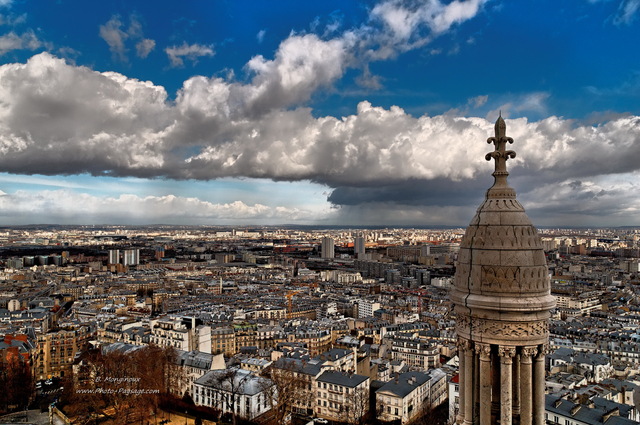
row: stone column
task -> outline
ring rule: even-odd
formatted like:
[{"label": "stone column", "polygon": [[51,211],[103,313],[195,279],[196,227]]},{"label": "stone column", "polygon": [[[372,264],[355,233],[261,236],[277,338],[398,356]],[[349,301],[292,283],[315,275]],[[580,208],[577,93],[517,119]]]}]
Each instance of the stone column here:
[{"label": "stone column", "polygon": [[513,413],[514,417],[519,417],[520,413],[520,407],[521,403],[520,398],[520,356],[516,349],[516,353],[513,359],[512,374],[513,379],[512,384]]},{"label": "stone column", "polygon": [[474,361],[473,348],[470,342],[469,344],[465,349],[465,377],[464,375],[465,396],[464,425],[473,425],[473,393]]},{"label": "stone column", "polygon": [[500,425],[512,425],[512,366],[513,358],[515,355],[515,347],[505,346],[499,346],[500,366],[500,383],[501,389],[500,412]]},{"label": "stone column", "polygon": [[544,415],[545,409],[545,358],[546,348],[544,345],[540,345],[533,364],[533,425],[544,425],[545,423]]},{"label": "stone column", "polygon": [[491,375],[491,348],[489,344],[484,344],[476,343],[476,351],[478,352],[479,360],[479,378],[480,382],[479,395],[479,421],[480,425],[491,425],[491,398],[492,394]]},{"label": "stone column", "polygon": [[521,406],[521,412],[520,416],[521,420],[520,425],[532,425],[532,396],[533,398],[532,389],[532,356],[536,354],[537,350],[536,346],[526,346],[522,348],[520,359],[521,366],[520,371]]},{"label": "stone column", "polygon": [[480,374],[480,366],[479,353],[477,347],[474,350],[474,374],[473,387],[474,391],[473,404],[473,418],[472,423],[477,424],[479,420],[479,400]]},{"label": "stone column", "polygon": [[464,382],[465,382],[464,375],[465,377],[465,348],[468,342],[459,338],[457,342],[459,363],[459,386],[458,384],[459,392],[458,413],[456,417],[456,424],[462,424],[464,420],[465,398]]},{"label": "stone column", "polygon": [[493,422],[497,423],[500,413],[500,359],[498,353],[497,346],[493,346],[493,352],[491,357],[492,387],[492,398],[491,407]]}]

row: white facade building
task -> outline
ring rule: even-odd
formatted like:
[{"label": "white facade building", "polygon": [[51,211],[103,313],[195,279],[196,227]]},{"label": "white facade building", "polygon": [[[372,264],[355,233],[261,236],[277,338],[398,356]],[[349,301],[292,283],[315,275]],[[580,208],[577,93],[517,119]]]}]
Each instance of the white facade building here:
[{"label": "white facade building", "polygon": [[315,410],[316,416],[334,421],[347,422],[354,422],[358,420],[368,413],[369,407],[369,384],[370,380],[368,376],[347,373],[335,370],[327,370],[317,377],[315,387],[316,395]]},{"label": "white facade building", "polygon": [[411,421],[418,416],[425,413],[425,409],[432,409],[443,403],[447,398],[447,381],[445,372],[440,369],[435,369],[426,373],[420,372],[408,372],[401,374],[387,383],[376,391],[376,407],[382,411],[378,418],[384,421],[400,421],[403,425]]},{"label": "white facade building", "polygon": [[211,330],[210,326],[196,325],[195,319],[188,323],[177,319],[168,319],[166,318],[151,322],[151,333],[149,338],[149,342],[162,347],[173,347],[180,350],[187,351],[191,351],[195,350],[207,353],[211,353]]},{"label": "white facade building", "polygon": [[362,318],[373,317],[373,312],[381,308],[381,303],[368,300],[359,300],[357,304],[358,306],[358,318]]},{"label": "white facade building", "polygon": [[252,420],[270,410],[275,401],[269,398],[278,396],[268,389],[274,384],[266,379],[255,375],[251,372],[243,369],[227,369],[219,371],[217,370],[208,372],[193,383],[193,398],[196,405],[219,409],[224,413],[234,413],[239,417],[249,420]]}]

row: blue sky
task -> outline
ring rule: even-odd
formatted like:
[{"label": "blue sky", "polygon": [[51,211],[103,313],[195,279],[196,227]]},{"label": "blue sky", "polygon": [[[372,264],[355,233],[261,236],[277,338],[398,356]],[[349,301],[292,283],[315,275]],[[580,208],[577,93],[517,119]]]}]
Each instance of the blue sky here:
[{"label": "blue sky", "polygon": [[492,181],[492,165],[483,159],[499,110],[507,120],[508,134],[515,139],[510,181],[536,226],[599,226],[640,225],[638,175],[640,152],[640,0],[507,1],[503,0],[405,0],[300,2],[296,1],[56,1],[0,0],[0,222],[7,224],[48,223],[81,224],[219,224],[466,225]]}]

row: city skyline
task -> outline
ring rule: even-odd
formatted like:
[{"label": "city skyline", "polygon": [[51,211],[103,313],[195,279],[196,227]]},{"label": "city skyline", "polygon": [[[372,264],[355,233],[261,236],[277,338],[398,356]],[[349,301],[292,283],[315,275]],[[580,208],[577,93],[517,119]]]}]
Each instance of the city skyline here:
[{"label": "city skyline", "polygon": [[354,225],[467,226],[485,190],[491,186],[493,165],[483,158],[492,149],[485,142],[499,113],[504,117],[518,157],[509,161],[510,181],[535,226],[603,227],[640,225],[640,191],[638,187],[640,60],[632,51],[639,32],[640,1],[570,1],[563,4],[472,0],[447,2],[386,0],[347,3],[335,1],[319,3],[248,1],[178,5],[171,2],[45,2],[0,0],[0,215],[4,224],[58,223],[63,224]]}]

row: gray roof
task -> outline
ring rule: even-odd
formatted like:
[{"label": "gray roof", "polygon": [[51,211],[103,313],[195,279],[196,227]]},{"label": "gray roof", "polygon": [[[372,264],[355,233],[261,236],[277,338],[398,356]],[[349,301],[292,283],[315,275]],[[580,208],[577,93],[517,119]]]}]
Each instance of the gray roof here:
[{"label": "gray roof", "polygon": [[633,391],[637,389],[639,385],[633,384],[635,383],[629,381],[612,378],[602,380],[600,384],[609,386],[610,385],[616,388],[620,392],[624,390]]},{"label": "gray roof", "polygon": [[[562,416],[574,419],[589,425],[637,425],[638,422],[619,416],[611,415],[606,421],[602,421],[607,411],[597,408],[591,408],[587,406],[577,404],[557,396],[549,395],[545,395],[545,407],[546,411],[553,415],[555,413]],[[573,414],[571,413],[573,409]]]},{"label": "gray roof", "polygon": [[628,405],[619,403],[600,397],[594,397],[590,400],[594,403],[594,407],[606,411],[610,411],[617,408],[621,417],[629,418],[630,413],[633,407]]},{"label": "gray roof", "polygon": [[329,360],[334,361],[344,357],[352,353],[352,351],[338,348],[334,348],[319,355],[319,358],[324,360],[325,358]]},{"label": "gray roof", "polygon": [[376,393],[383,392],[389,392],[401,398],[405,397],[428,381],[430,379],[430,375],[422,372],[414,371],[416,372],[408,372],[400,374],[397,379],[393,379],[381,387]]},{"label": "gray roof", "polygon": [[575,362],[580,364],[599,365],[605,365],[610,364],[610,360],[609,360],[608,356],[598,353],[586,353],[580,352],[575,355],[574,360]]},{"label": "gray roof", "polygon": [[296,372],[301,373],[306,375],[317,376],[322,370],[324,362],[306,361],[300,359],[294,358],[282,357],[272,364],[272,367],[283,369],[290,369]]},{"label": "gray roof", "polygon": [[368,380],[370,377],[361,375],[354,374],[350,374],[343,372],[332,370],[327,370],[320,375],[317,379],[317,382],[320,382],[338,385],[351,388],[355,388],[362,383]]},{"label": "gray roof", "polygon": [[210,370],[214,355],[209,353],[197,351],[189,351],[177,350],[176,363],[182,366],[192,367],[199,369]]},{"label": "gray roof", "polygon": [[130,344],[125,343],[121,342],[117,342],[110,344],[102,346],[102,353],[107,354],[116,351],[122,354],[129,354],[140,349],[143,349],[145,346]]}]

